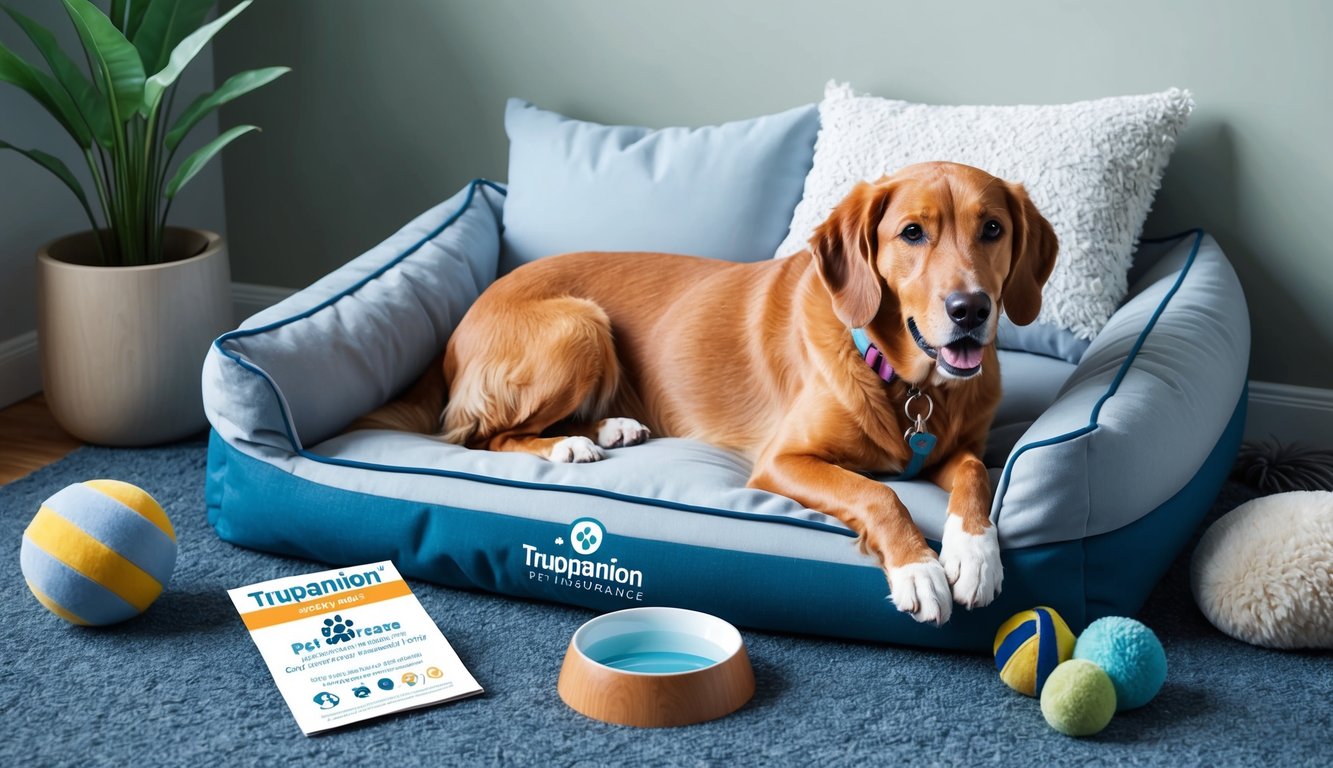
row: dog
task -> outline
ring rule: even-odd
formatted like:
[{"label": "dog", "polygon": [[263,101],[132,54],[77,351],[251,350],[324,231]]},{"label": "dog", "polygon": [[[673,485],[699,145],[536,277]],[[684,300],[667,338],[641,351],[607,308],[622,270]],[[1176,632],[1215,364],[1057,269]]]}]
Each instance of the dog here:
[{"label": "dog", "polygon": [[[817,229],[805,250],[787,258],[744,264],[669,254],[584,252],[532,262],[495,281],[471,307],[448,342],[442,359],[404,397],[363,419],[357,426],[414,429],[469,448],[530,453],[555,462],[589,462],[605,458],[605,449],[640,444],[652,435],[695,438],[746,455],[753,464],[748,486],[783,495],[844,522],[882,565],[895,606],[921,622],[946,623],[955,602],[969,609],[989,604],[1002,588],[1002,570],[996,530],[989,518],[992,494],[981,454],[1001,394],[994,339],[1001,310],[1020,326],[1036,319],[1058,249],[1055,233],[1021,186],[961,164],[935,162],[910,166],[872,183],[859,182]],[[918,466],[923,476],[950,494],[940,553],[937,557],[893,490],[866,474],[894,474],[913,467],[912,438],[933,434],[935,446]]]}]

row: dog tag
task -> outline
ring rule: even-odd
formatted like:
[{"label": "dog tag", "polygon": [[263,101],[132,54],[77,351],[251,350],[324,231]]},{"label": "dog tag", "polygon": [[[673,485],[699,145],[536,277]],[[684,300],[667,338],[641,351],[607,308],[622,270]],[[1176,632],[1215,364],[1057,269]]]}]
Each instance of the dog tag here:
[{"label": "dog tag", "polygon": [[896,479],[901,480],[912,480],[918,475],[928,457],[936,445],[937,439],[935,435],[927,432],[921,431],[909,435],[907,440],[913,454],[906,468]]}]

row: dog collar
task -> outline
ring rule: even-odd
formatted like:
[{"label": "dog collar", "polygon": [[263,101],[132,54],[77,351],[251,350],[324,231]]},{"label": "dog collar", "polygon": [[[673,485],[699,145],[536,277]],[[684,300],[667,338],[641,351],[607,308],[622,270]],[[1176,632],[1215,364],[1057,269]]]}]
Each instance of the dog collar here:
[{"label": "dog collar", "polygon": [[856,328],[851,330],[853,341],[861,356],[885,383],[891,383],[896,377],[896,372],[887,359],[868,337],[863,328]]},{"label": "dog collar", "polygon": [[[908,397],[903,410],[912,423],[903,436],[912,451],[912,457],[902,473],[893,479],[901,481],[912,480],[919,474],[936,443],[936,436],[925,430],[926,422],[933,413],[934,404],[930,397],[914,385],[909,385]],[[897,378],[895,370],[883,354],[868,337],[863,328],[851,329],[852,339],[862,358],[887,385]],[[912,404],[923,398],[926,404],[926,412],[922,415],[919,405],[917,413],[912,413]]]}]

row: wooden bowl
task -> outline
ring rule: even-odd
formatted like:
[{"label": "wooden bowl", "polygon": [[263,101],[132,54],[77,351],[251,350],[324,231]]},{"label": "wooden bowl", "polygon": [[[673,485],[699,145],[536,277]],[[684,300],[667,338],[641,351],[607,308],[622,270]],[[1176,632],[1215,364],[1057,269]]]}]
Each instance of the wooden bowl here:
[{"label": "wooden bowl", "polygon": [[752,697],[755,686],[752,668],[739,632],[727,622],[705,613],[676,608],[646,607],[612,612],[588,621],[573,634],[558,681],[558,692],[567,705],[588,717],[607,722],[640,727],[664,727],[686,725],[715,719],[736,711]]}]

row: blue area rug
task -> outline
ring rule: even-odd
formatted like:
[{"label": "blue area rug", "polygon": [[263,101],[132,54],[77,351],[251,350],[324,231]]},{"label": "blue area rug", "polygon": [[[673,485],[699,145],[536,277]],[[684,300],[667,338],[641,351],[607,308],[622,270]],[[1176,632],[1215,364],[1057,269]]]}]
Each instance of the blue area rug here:
[{"label": "blue area rug", "polygon": [[[1333,661],[1328,654],[1268,652],[1227,638],[1208,625],[1188,595],[1187,555],[1177,561],[1141,616],[1163,639],[1171,672],[1159,698],[1140,710],[1118,715],[1102,734],[1084,741],[1067,738],[1046,727],[1037,702],[1011,691],[999,681],[990,658],[744,631],[759,687],[752,702],[729,718],[681,729],[643,730],[592,722],[562,705],[555,688],[567,640],[590,612],[411,582],[413,589],[487,693],[479,697],[407,713],[310,738],[301,735],[225,593],[226,588],[319,569],[320,565],[237,549],[218,540],[204,520],[204,443],[135,451],[88,448],[0,490],[0,561],[12,581],[11,597],[0,602],[0,718],[6,755],[20,765],[362,765],[445,765],[702,764],[859,766],[869,764],[999,764],[1328,765],[1333,758]],[[45,611],[23,586],[18,564],[21,533],[45,497],[74,481],[103,477],[123,479],[148,489],[165,506],[178,531],[180,554],[173,583],[146,615],[117,626],[97,630],[73,627]],[[1213,512],[1218,515],[1254,495],[1241,485],[1230,485]]]}]

